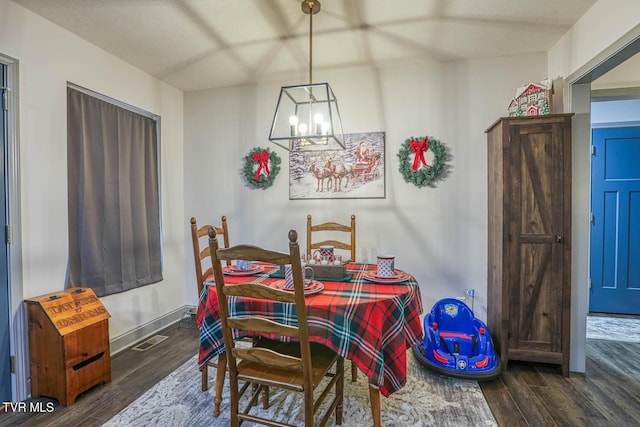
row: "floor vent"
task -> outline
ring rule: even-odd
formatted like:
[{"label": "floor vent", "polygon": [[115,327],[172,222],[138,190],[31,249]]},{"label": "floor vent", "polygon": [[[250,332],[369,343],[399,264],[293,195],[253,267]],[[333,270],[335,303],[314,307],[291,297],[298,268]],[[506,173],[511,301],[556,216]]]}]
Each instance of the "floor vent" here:
[{"label": "floor vent", "polygon": [[155,335],[146,340],[132,348],[132,350],[139,351],[145,351],[155,346],[170,337],[162,335]]}]

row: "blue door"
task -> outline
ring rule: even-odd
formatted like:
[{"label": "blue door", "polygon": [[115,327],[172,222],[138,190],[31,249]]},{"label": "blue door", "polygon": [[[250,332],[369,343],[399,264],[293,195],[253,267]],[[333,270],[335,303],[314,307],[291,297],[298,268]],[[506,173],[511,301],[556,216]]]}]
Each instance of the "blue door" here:
[{"label": "blue door", "polygon": [[[0,234],[0,402],[12,401],[11,386],[10,359],[10,342],[9,338],[10,326],[9,296],[7,247],[4,229]],[[0,89],[0,227],[4,228],[6,221],[5,173],[6,149],[8,142],[7,113],[6,106],[6,93],[5,89]],[[5,88],[7,84],[7,68],[4,64],[0,64],[0,87]]]},{"label": "blue door", "polygon": [[640,127],[594,129],[591,133],[594,149],[592,155],[591,195],[592,219],[590,277],[591,275],[590,312],[630,314],[640,314]]}]

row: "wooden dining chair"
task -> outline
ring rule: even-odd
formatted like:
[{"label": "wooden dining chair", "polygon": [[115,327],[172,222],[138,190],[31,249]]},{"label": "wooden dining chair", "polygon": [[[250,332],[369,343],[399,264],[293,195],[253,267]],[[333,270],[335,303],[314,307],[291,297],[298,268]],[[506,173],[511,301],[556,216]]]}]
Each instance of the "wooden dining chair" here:
[{"label": "wooden dining chair", "polygon": [[[208,229],[213,226],[217,234],[223,236],[224,247],[229,247],[229,238],[227,218],[224,214],[221,218],[221,226],[214,226],[210,224],[206,224],[198,227],[196,218],[192,217],[190,221],[191,225],[191,230],[197,285],[198,299],[203,291],[205,280],[213,274],[213,270],[208,243]],[[226,264],[231,266],[231,260]]]},{"label": "wooden dining chair", "polygon": [[[319,246],[330,245],[335,248],[345,250],[350,252],[350,261],[356,262],[356,216],[352,213],[351,218],[350,225],[347,225],[334,222],[328,222],[312,225],[312,217],[309,213],[307,216],[307,230],[306,251],[307,255],[312,255],[312,250],[321,248]],[[344,232],[350,234],[350,242],[326,239],[329,232]],[[353,363],[351,363],[351,376],[354,383],[357,379],[358,367]],[[323,240],[317,236],[323,236]],[[316,239],[314,242],[314,235]]]},{"label": "wooden dining chair", "polygon": [[[221,221],[221,226],[215,226],[208,224],[198,227],[197,221],[194,216],[190,220],[197,286],[198,298],[199,299],[206,281],[208,277],[213,275],[213,266],[208,243],[208,230],[213,227],[218,235],[222,236],[225,247],[229,247],[229,240],[228,225],[226,216],[222,216]],[[216,395],[215,399],[218,400],[214,410],[214,415],[218,416],[221,399],[221,392],[225,376],[226,364],[226,356],[220,355],[216,361],[212,361],[201,370],[201,390],[204,391],[208,390],[208,367],[211,366],[217,369],[216,382]],[[230,260],[226,264],[228,265],[232,264]]]},{"label": "wooden dining chair", "polygon": [[[309,213],[307,216],[307,231],[306,252],[308,255],[312,254],[312,250],[321,248],[319,246],[330,245],[335,247],[333,248],[349,251],[350,255],[350,261],[356,262],[356,218],[354,214],[351,215],[350,225],[347,225],[334,222],[327,222],[319,224],[312,224],[312,217]],[[341,239],[340,241],[326,238],[330,232],[343,232],[351,234],[348,242]]]},{"label": "wooden dining chair", "polygon": [[[209,228],[209,247],[212,255],[215,281],[229,370],[231,426],[237,426],[244,421],[273,426],[291,426],[286,423],[266,418],[250,413],[263,389],[279,388],[303,394],[305,426],[313,426],[322,402],[331,395],[331,388],[335,386],[335,393],[322,417],[319,425],[324,426],[335,412],[336,425],[342,423],[344,375],[344,359],[326,346],[310,342],[299,246],[295,229],[289,232],[289,253],[267,250],[251,245],[239,245],[224,249],[219,249],[215,229]],[[232,259],[267,262],[278,265],[292,264],[294,291],[281,290],[251,281],[226,286],[221,262]],[[231,316],[228,303],[228,297],[242,297],[257,298],[273,302],[295,304],[297,326],[281,323],[281,318],[271,317],[266,312],[264,316]],[[265,334],[291,338],[292,342],[283,342],[265,338],[258,339],[252,348],[235,347],[234,332],[238,333]],[[258,384],[246,406],[241,411],[239,402],[251,383]],[[246,381],[240,389],[239,381]],[[317,388],[320,392],[314,396]]]}]

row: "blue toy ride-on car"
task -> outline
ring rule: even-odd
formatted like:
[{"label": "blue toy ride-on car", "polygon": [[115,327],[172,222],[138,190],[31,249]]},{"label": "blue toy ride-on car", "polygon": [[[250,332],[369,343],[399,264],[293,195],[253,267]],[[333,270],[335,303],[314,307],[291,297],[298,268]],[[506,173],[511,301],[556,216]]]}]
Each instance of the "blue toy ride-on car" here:
[{"label": "blue toy ride-on car", "polygon": [[494,379],[498,377],[501,371],[501,363],[494,349],[492,340],[487,327],[482,321],[474,317],[473,311],[463,302],[456,299],[448,298],[439,301],[434,305],[431,311],[424,319],[424,339],[413,347],[413,354],[421,364],[435,372],[454,377],[481,381]]}]

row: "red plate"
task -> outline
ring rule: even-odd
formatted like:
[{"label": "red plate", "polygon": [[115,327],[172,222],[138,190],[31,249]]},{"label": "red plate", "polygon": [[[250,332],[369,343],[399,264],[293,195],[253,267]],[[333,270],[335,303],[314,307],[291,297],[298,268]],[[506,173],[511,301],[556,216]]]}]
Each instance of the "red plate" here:
[{"label": "red plate", "polygon": [[229,266],[223,266],[223,273],[227,275],[234,276],[246,276],[255,274],[263,271],[263,266],[259,265],[254,266],[247,270],[238,270],[234,264]]},{"label": "red plate", "polygon": [[405,281],[412,277],[407,273],[399,270],[396,270],[394,275],[390,277],[380,277],[376,275],[376,272],[372,271],[363,272],[362,277],[365,279],[373,282],[382,283],[397,283]]},{"label": "red plate", "polygon": [[[305,296],[315,294],[321,292],[324,288],[324,284],[318,281],[313,280],[311,284],[304,287],[304,292]],[[278,289],[292,292],[295,290],[291,289],[285,288],[285,280],[281,279],[273,282],[268,286]]]}]

